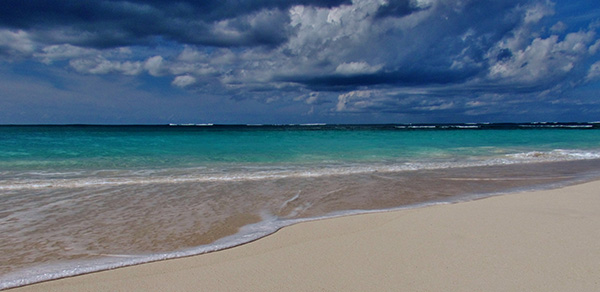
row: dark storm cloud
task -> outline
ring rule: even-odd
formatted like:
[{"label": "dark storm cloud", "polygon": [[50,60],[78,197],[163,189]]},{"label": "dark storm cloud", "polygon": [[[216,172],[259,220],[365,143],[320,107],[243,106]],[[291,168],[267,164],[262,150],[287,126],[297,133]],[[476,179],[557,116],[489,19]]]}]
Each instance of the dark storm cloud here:
[{"label": "dark storm cloud", "polygon": [[341,88],[350,89],[363,86],[384,85],[406,86],[429,85],[456,83],[464,82],[467,79],[478,73],[477,71],[464,71],[460,72],[450,71],[439,71],[435,72],[417,71],[396,71],[394,72],[383,72],[372,74],[361,74],[349,76],[333,75],[312,77],[314,76],[296,77],[279,77],[277,80],[284,81],[301,83],[313,88],[336,90],[335,88]]},{"label": "dark storm cloud", "polygon": [[400,17],[408,15],[414,12],[429,8],[428,4],[420,7],[416,5],[414,1],[408,0],[392,0],[387,3],[381,6],[377,11],[375,15],[377,17]]},{"label": "dark storm cloud", "polygon": [[[329,8],[345,4],[347,5],[351,4],[351,0],[293,0],[289,1],[273,0],[216,0],[194,1],[145,0],[133,0],[132,3],[147,4],[161,9],[162,10],[172,11],[182,15],[200,17],[207,21],[214,21],[238,17],[238,16],[253,13],[265,9],[272,9],[285,10],[294,5],[303,5]],[[120,2],[120,0],[109,0],[112,2]]]},{"label": "dark storm cloud", "polygon": [[[217,46],[239,46],[272,45],[284,42],[288,38],[287,24],[288,18],[283,11],[294,5],[313,5],[321,7],[330,7],[349,3],[345,0],[249,1],[124,1],[108,0],[104,1],[90,0],[33,0],[29,1],[7,0],[0,5],[0,26],[37,32],[35,36],[39,41],[49,44],[56,43],[65,43],[88,47],[103,48],[150,43],[154,36],[186,44],[193,44]],[[223,33],[214,27],[215,23],[223,20],[229,35]],[[246,16],[263,13],[256,18],[250,19]]]}]

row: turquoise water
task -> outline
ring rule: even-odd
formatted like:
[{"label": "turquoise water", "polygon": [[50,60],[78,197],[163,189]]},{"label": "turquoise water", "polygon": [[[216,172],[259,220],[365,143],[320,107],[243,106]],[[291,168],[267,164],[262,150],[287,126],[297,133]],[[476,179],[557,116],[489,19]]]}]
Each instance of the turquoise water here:
[{"label": "turquoise water", "polygon": [[0,126],[0,276],[0,289],[57,278],[156,260],[204,253],[245,243],[267,235],[288,224],[319,218],[465,200],[524,189],[553,187],[600,176],[600,128],[598,124],[570,124],[539,123],[529,124],[397,125],[191,126]]},{"label": "turquoise water", "polygon": [[506,129],[452,130],[407,130],[381,126],[259,127],[233,126],[211,127],[125,126],[41,126],[19,127],[0,127],[0,168],[4,170],[48,170],[117,169],[170,168],[241,164],[248,165],[342,163],[353,162],[397,162],[428,159],[454,159],[468,157],[488,157],[512,153],[524,153],[530,151],[551,151],[556,149],[597,150],[600,144],[600,130],[548,129],[525,129],[517,127]]}]

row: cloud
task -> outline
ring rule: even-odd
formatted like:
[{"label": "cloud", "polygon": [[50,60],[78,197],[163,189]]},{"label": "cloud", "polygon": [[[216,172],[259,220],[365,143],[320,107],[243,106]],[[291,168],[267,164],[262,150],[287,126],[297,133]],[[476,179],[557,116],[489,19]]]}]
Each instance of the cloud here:
[{"label": "cloud", "polygon": [[430,8],[434,1],[424,0],[389,0],[388,2],[380,6],[375,15],[377,17],[402,17],[413,13],[422,10]]},{"label": "cloud", "polygon": [[346,62],[339,64],[336,68],[335,73],[343,75],[353,75],[368,74],[372,74],[380,70],[384,66],[380,65],[372,66],[365,62],[351,62],[347,63]]},{"label": "cloud", "polygon": [[26,31],[20,30],[14,30],[0,29],[0,56],[22,57],[26,57],[30,55],[34,52],[35,48],[34,42],[30,39],[30,35]]},{"label": "cloud", "polygon": [[553,25],[550,29],[551,32],[556,33],[560,33],[564,32],[567,28],[567,26],[564,22],[560,21],[557,22],[557,23]]},{"label": "cloud", "polygon": [[579,61],[587,56],[590,44],[595,40],[595,34],[593,31],[581,32],[567,34],[561,42],[556,34],[546,38],[534,38],[530,43],[523,47],[511,46],[512,39],[508,39],[499,43],[498,47],[492,48],[490,52],[496,52],[506,49],[510,51],[510,57],[503,58],[499,60],[490,59],[489,78],[518,83],[535,83],[546,82],[550,83],[572,71]]},{"label": "cloud", "polygon": [[416,90],[412,89],[400,90],[381,89],[377,90],[356,90],[338,95],[338,102],[335,109],[336,112],[365,113],[370,113],[374,112],[385,113],[419,114],[424,113],[452,111],[459,107],[463,107],[467,100],[463,99],[437,97],[427,90],[419,89]]},{"label": "cloud", "polygon": [[75,46],[68,44],[63,44],[61,45],[53,45],[47,46],[41,49],[41,52],[34,54],[35,57],[40,59],[44,63],[48,65],[56,61],[66,60],[100,55],[102,53],[100,51],[93,49],[88,49]]},{"label": "cloud", "polygon": [[[485,71],[487,67],[486,52],[509,31],[519,26],[525,16],[525,10],[519,7],[515,1],[507,1],[500,3],[486,3],[470,2],[468,6],[455,1],[401,2],[379,4],[375,1],[357,1],[351,6],[343,6],[327,9],[300,6],[290,9],[291,24],[297,32],[281,48],[290,63],[287,70],[275,71],[275,80],[299,83],[313,88],[339,90],[340,86],[400,85],[429,83],[436,84],[463,82]],[[373,17],[389,6],[402,4],[421,8],[399,17],[391,15]],[[511,16],[520,10],[522,19]],[[491,9],[496,13],[490,15]]]},{"label": "cloud", "polygon": [[548,1],[544,3],[536,3],[531,6],[527,7],[525,12],[524,23],[537,23],[543,18],[554,14],[553,4]]},{"label": "cloud", "polygon": [[116,61],[112,61],[101,58],[94,58],[92,59],[75,59],[70,61],[69,64],[72,67],[77,71],[82,73],[93,74],[97,74],[120,73],[126,75],[137,75],[142,71],[143,67],[141,62],[132,62],[128,61],[122,62]]},{"label": "cloud", "polygon": [[318,92],[309,92],[311,93],[301,95],[294,98],[293,100],[296,101],[302,101],[308,105],[321,105],[332,102],[328,98],[325,94]]},{"label": "cloud", "polygon": [[143,66],[145,70],[147,70],[150,75],[155,76],[159,76],[164,75],[166,70],[165,69],[163,65],[164,61],[162,56],[153,56],[145,61]]},{"label": "cloud", "polygon": [[323,7],[330,7],[349,3],[344,0],[333,0],[321,1],[311,0],[277,1],[273,0],[261,1],[219,1],[215,0],[197,1],[179,1],[175,3],[166,0],[102,1],[91,0],[61,1],[29,0],[30,1],[6,0],[0,8],[0,26],[27,30],[47,44],[58,44],[67,43],[78,46],[98,48],[106,48],[140,44],[150,44],[158,37],[186,44],[221,46],[239,46],[272,45],[285,41],[287,37],[287,16],[284,12],[293,5],[313,5]]},{"label": "cloud", "polygon": [[[482,3],[475,1],[426,0],[354,1],[292,1],[284,3],[277,1],[240,1],[236,7],[231,1],[179,2],[175,5],[167,5],[167,1],[92,1],[62,2],[46,11],[35,9],[42,2],[34,1],[14,5],[22,15],[18,18],[11,16],[1,21],[7,25],[29,27],[31,33],[50,32],[42,41],[70,41],[66,44],[47,45],[35,56],[45,63],[67,59],[76,70],[95,74],[117,73],[138,74],[143,71],[153,76],[193,76],[197,79],[216,78],[227,88],[239,88],[243,85],[276,89],[293,84],[315,90],[353,90],[361,86],[403,86],[472,83],[474,79],[482,82],[536,82],[548,76],[549,66],[567,74],[586,57],[580,48],[586,47],[591,54],[597,51],[598,44],[592,30],[570,33],[562,41],[558,35],[541,36],[535,31],[543,29],[539,22],[555,13],[553,4],[546,2],[508,0],[497,3]],[[123,39],[123,44],[147,44],[156,36],[185,44],[179,54],[159,54],[142,59],[109,53],[104,47],[117,45]],[[107,33],[115,42],[95,45],[89,42]],[[245,49],[207,50],[205,46],[241,46],[249,46]],[[43,27],[27,20],[40,20],[43,16],[47,25]],[[560,27],[562,22],[554,22],[555,31]]]},{"label": "cloud", "polygon": [[196,78],[192,77],[194,76],[186,75],[182,75],[184,76],[178,76],[173,80],[172,84],[178,87],[184,88],[193,84],[196,83]]},{"label": "cloud", "polygon": [[589,52],[591,55],[595,55],[600,49],[600,40],[597,40],[593,45],[589,47]]},{"label": "cloud", "polygon": [[372,107],[377,101],[376,97],[381,95],[377,91],[373,90],[357,90],[338,95],[338,101],[336,107],[336,111],[340,112],[345,111],[349,111],[353,112],[360,111],[366,108]]},{"label": "cloud", "polygon": [[586,77],[587,81],[596,79],[600,77],[600,61],[599,61],[595,63],[591,65],[591,66]]},{"label": "cloud", "polygon": [[0,55],[7,60],[33,59],[53,67],[64,67],[83,74],[100,74],[149,75],[175,87],[186,89],[196,94],[201,91],[236,100],[252,99],[271,104],[295,103],[314,107],[316,113],[417,113],[434,112],[491,113],[481,108],[491,106],[499,107],[526,102],[515,99],[548,102],[549,98],[598,79],[598,55],[600,42],[594,25],[577,23],[561,15],[561,6],[544,0],[466,1],[444,0],[338,0],[184,1],[149,0],[9,1],[0,8]]}]

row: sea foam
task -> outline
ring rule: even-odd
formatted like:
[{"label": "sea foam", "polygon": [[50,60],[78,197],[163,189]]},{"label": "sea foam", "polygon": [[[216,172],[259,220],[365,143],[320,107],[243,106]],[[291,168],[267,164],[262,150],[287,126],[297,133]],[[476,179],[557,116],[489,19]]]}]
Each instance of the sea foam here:
[{"label": "sea foam", "polygon": [[214,182],[266,180],[280,179],[293,177],[304,178],[379,172],[395,172],[481,166],[490,166],[523,163],[535,163],[600,159],[600,151],[590,151],[557,149],[550,151],[534,151],[510,154],[486,158],[477,158],[458,160],[421,162],[349,163],[310,165],[277,165],[258,167],[250,167],[236,166],[234,170],[226,168],[220,169],[193,168],[181,169],[146,170],[133,170],[95,171],[93,175],[86,172],[23,172],[4,179],[0,183],[0,191],[55,188],[77,188],[95,186],[112,186],[146,184],[165,184],[195,182]]}]

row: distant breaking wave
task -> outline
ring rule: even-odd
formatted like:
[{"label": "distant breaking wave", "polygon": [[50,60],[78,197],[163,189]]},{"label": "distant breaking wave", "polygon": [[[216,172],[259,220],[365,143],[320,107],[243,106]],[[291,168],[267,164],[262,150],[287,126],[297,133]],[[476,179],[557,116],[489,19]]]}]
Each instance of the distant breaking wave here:
[{"label": "distant breaking wave", "polygon": [[[302,166],[291,166],[287,169],[269,170],[256,169],[250,168],[244,171],[218,171],[221,174],[215,174],[216,171],[208,172],[204,169],[199,168],[179,169],[173,174],[170,169],[143,172],[141,177],[138,171],[128,170],[117,171],[118,175],[101,178],[97,175],[92,175],[84,173],[75,173],[75,177],[71,178],[51,179],[7,179],[0,183],[0,189],[5,191],[14,190],[56,188],[74,188],[100,186],[111,186],[149,184],[163,184],[209,182],[247,181],[266,180],[289,178],[304,178],[356,174],[378,172],[395,172],[488,166],[517,164],[522,163],[535,163],[600,159],[600,152],[556,149],[552,151],[544,152],[536,151],[504,155],[500,157],[471,161],[414,162],[408,162],[393,164],[383,164],[321,165],[312,167]],[[30,173],[43,176],[42,172]],[[60,176],[60,173],[56,173],[51,176]]]},{"label": "distant breaking wave", "polygon": [[299,128],[316,127],[330,129],[359,129],[363,128],[378,129],[430,129],[447,130],[470,129],[507,129],[530,128],[553,128],[576,129],[600,129],[600,122],[578,122],[574,123],[554,122],[509,123],[469,123],[447,124],[355,124],[338,124],[316,123],[286,124],[237,124],[189,123],[180,124],[172,123],[168,125],[172,127],[215,127],[220,128],[253,127],[276,128]]}]

